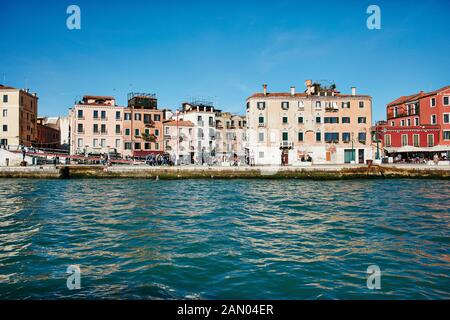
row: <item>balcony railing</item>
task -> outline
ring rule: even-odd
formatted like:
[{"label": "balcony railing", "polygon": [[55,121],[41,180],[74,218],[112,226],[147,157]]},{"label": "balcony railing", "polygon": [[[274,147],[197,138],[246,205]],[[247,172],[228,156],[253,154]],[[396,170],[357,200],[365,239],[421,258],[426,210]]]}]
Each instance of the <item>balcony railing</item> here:
[{"label": "balcony railing", "polygon": [[260,123],[259,122],[258,127],[265,127],[265,123]]},{"label": "balcony railing", "polygon": [[280,148],[291,148],[289,149],[293,148],[294,144],[292,141],[281,141],[280,144]]}]

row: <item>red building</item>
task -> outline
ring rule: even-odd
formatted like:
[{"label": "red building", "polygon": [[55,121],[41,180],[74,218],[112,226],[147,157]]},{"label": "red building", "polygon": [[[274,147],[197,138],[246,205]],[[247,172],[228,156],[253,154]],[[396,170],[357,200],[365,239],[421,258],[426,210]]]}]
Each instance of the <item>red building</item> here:
[{"label": "red building", "polygon": [[387,105],[387,121],[377,123],[374,130],[378,136],[387,154],[408,153],[429,157],[435,154],[441,155],[450,152],[450,85],[437,90],[427,93],[422,91],[418,93],[407,96],[403,96],[393,101]]}]

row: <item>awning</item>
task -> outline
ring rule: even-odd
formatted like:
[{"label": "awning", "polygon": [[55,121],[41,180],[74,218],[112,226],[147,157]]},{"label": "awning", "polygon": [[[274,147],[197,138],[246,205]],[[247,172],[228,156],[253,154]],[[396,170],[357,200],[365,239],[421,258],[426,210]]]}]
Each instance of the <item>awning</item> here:
[{"label": "awning", "polygon": [[450,151],[450,145],[435,145],[437,146],[429,147],[416,147],[412,146],[392,147],[386,147],[383,149],[389,153],[404,153],[425,152],[445,152]]},{"label": "awning", "polygon": [[145,157],[149,155],[156,155],[164,153],[163,151],[144,151],[141,150],[137,151],[133,151],[133,156],[136,157]]}]

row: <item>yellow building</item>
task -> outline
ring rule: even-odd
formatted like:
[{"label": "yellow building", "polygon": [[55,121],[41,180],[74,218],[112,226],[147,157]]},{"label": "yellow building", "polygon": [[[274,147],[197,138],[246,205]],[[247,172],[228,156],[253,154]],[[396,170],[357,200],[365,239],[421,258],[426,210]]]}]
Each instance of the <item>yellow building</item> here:
[{"label": "yellow building", "polygon": [[13,148],[19,146],[19,145],[30,146],[37,140],[37,124],[36,124],[38,104],[38,98],[36,93],[30,93],[28,89],[18,89],[8,86],[0,85],[0,145],[5,145]]}]

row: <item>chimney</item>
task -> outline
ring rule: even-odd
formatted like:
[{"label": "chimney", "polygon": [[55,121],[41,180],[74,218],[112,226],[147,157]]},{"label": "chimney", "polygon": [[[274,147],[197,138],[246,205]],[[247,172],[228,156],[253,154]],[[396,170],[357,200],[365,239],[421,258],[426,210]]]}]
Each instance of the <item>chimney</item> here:
[{"label": "chimney", "polygon": [[263,84],[263,90],[264,96],[267,96],[267,84]]},{"label": "chimney", "polygon": [[311,95],[312,91],[312,80],[306,80],[305,83],[306,89],[306,93],[309,95]]},{"label": "chimney", "polygon": [[291,86],[290,88],[290,92],[291,96],[295,96],[295,86]]},{"label": "chimney", "polygon": [[351,87],[351,92],[352,96],[356,96],[356,87]]}]

